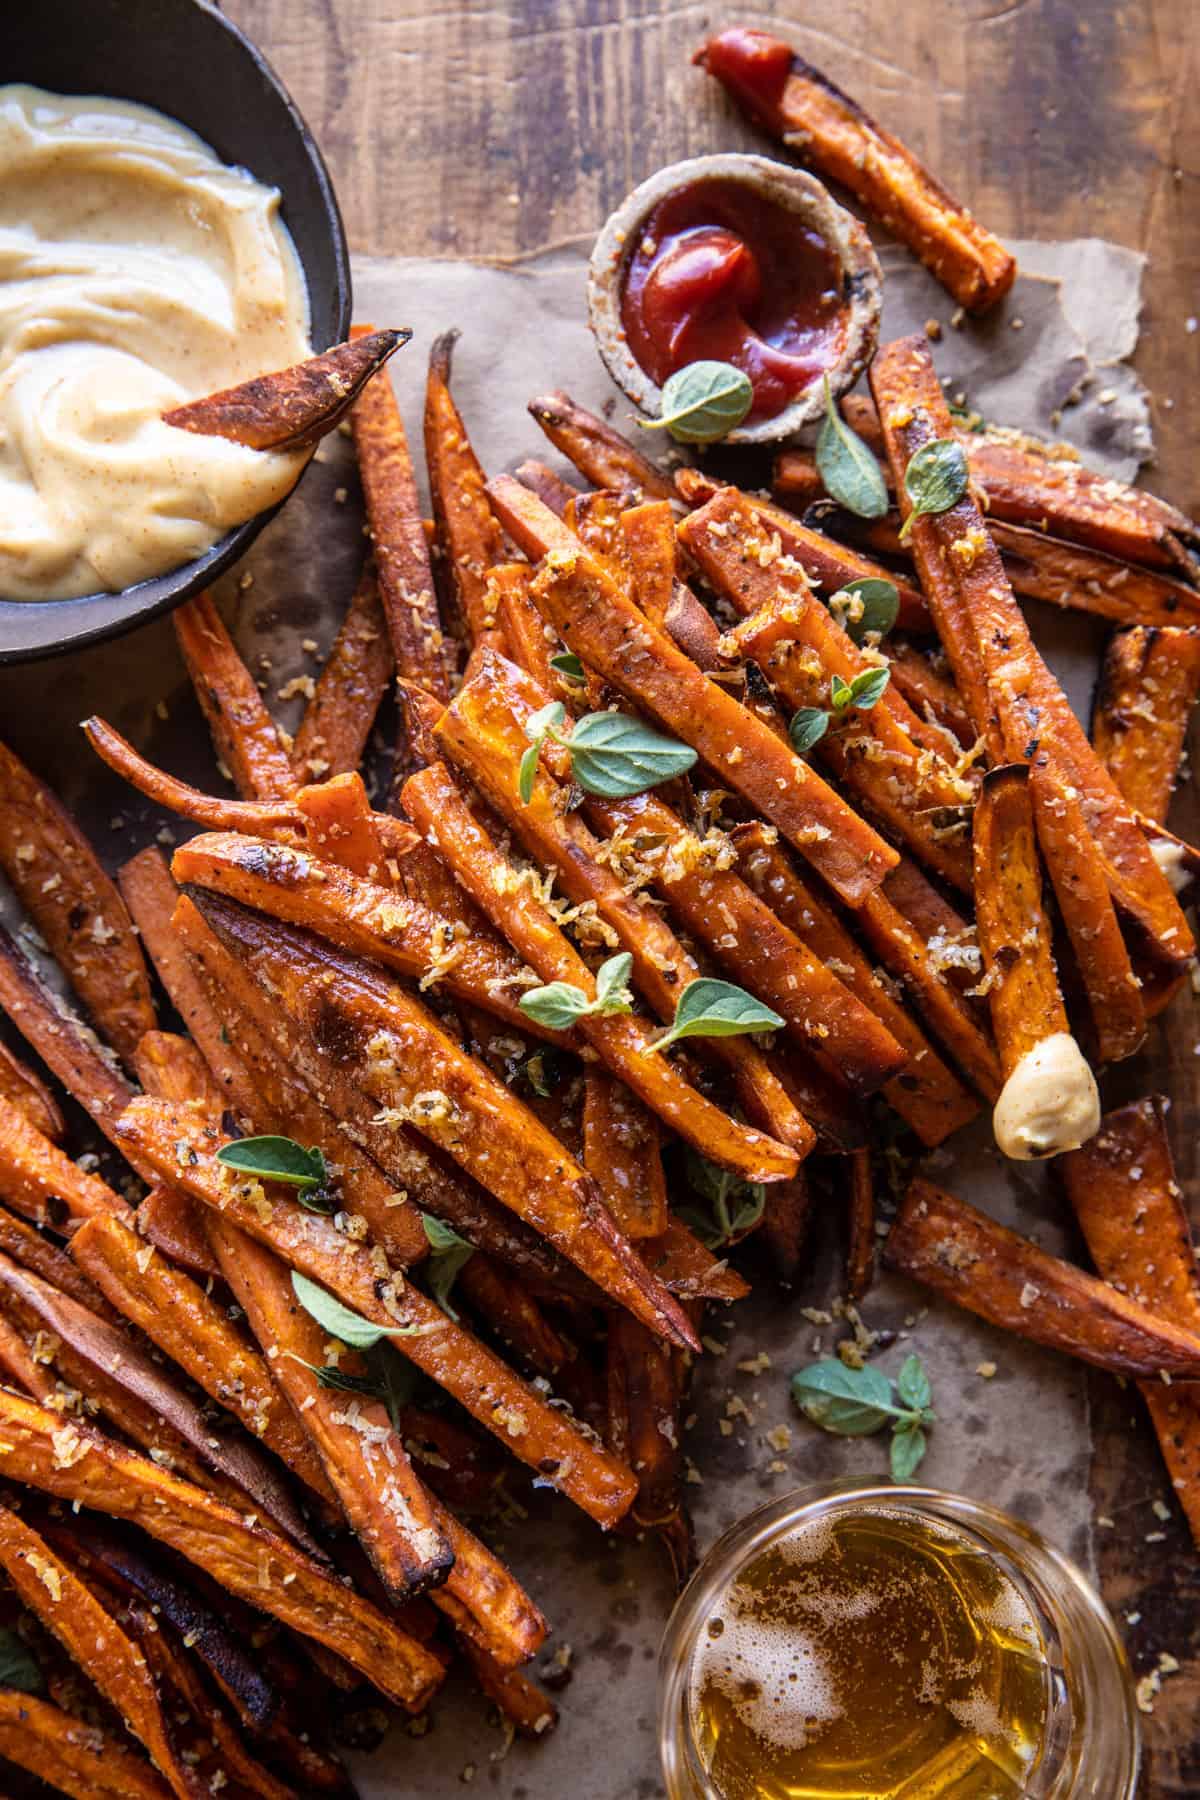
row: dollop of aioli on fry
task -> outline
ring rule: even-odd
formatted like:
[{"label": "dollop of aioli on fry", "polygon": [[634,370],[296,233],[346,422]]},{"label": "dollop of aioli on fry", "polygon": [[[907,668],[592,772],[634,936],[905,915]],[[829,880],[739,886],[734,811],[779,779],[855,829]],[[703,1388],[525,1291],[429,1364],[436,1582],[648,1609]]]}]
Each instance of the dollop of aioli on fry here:
[{"label": "dollop of aioli on fry", "polygon": [[1073,1035],[1061,1031],[1046,1038],[1024,1056],[1007,1079],[993,1112],[994,1141],[1006,1156],[1015,1160],[1037,1160],[1081,1147],[1097,1132],[1100,1122],[1100,1100],[1094,1076]]}]

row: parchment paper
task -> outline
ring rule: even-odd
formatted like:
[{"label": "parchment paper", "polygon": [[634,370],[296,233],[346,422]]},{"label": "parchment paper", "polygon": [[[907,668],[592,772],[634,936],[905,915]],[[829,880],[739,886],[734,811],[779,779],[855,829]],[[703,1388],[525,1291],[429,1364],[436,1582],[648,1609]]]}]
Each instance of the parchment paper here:
[{"label": "parchment paper", "polygon": [[[556,1627],[547,1652],[570,1646],[573,1673],[558,1734],[541,1744],[508,1749],[476,1693],[452,1678],[423,1737],[397,1727],[381,1752],[353,1759],[363,1796],[452,1796],[469,1782],[515,1800],[646,1800],[660,1791],[654,1749],[655,1654],[672,1595],[658,1548],[602,1536],[564,1500],[537,1493],[530,1518],[492,1534]],[[1048,433],[1062,408],[1061,430],[1113,475],[1130,476],[1150,449],[1144,394],[1122,358],[1135,339],[1141,259],[1089,240],[1078,245],[1017,245],[1026,273],[1003,310],[984,324],[955,329],[947,296],[900,251],[884,246],[887,334],[942,322],[938,362],[952,396],[963,393],[991,420]],[[862,1309],[871,1328],[898,1333],[881,1366],[890,1371],[915,1347],[930,1368],[938,1414],[921,1478],[1009,1506],[1086,1564],[1092,1557],[1087,1489],[1090,1446],[1083,1373],[1067,1359],[1035,1350],[884,1276]],[[572,247],[515,267],[362,259],[355,265],[356,317],[414,327],[414,343],[391,365],[413,442],[419,443],[424,361],[432,336],[454,324],[462,328],[453,387],[483,461],[493,471],[533,454],[556,461],[523,409],[532,393],[559,385],[625,424],[628,408],[607,382],[583,321],[584,252]],[[841,1264],[836,1220],[818,1222],[808,1271],[790,1296],[762,1284],[750,1300],[708,1326],[728,1352],[703,1358],[686,1447],[697,1473],[691,1492],[700,1549],[754,1504],[812,1480],[886,1470],[884,1440],[836,1441],[802,1422],[789,1407],[786,1379],[796,1366],[831,1349],[847,1325],[814,1323],[836,1301]],[[114,864],[159,833],[188,835],[182,822],[163,820],[92,761],[77,734],[77,720],[98,710],[166,767],[212,788],[219,780],[166,622],[54,664],[0,671],[0,733],[56,784]],[[348,445],[337,437],[322,447],[295,497],[219,595],[279,718],[294,727],[301,701],[283,699],[295,678],[315,673],[345,605],[362,552],[361,511]],[[1047,1173],[1001,1164],[985,1121],[927,1160],[941,1180],[1056,1250],[1071,1244]],[[1086,618],[1031,609],[1036,631],[1086,718],[1102,633]],[[1196,1035],[1190,996],[1170,1026],[1187,1054]],[[784,1425],[791,1442],[766,1437]]]}]

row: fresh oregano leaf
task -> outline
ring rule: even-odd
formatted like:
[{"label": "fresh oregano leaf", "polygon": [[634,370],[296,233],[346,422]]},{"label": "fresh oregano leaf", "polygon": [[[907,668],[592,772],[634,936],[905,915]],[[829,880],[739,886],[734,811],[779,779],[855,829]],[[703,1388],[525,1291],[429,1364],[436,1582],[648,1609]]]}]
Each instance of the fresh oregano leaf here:
[{"label": "fresh oregano leaf", "polygon": [[551,657],[549,667],[567,680],[573,682],[583,682],[585,678],[584,668],[578,656],[570,652],[564,652]]},{"label": "fresh oregano leaf", "polygon": [[855,676],[850,684],[850,704],[860,710],[867,710],[874,707],[882,697],[889,684],[890,678],[890,669],[882,666],[861,671]]},{"label": "fresh oregano leaf", "polygon": [[890,1472],[894,1480],[901,1483],[909,1481],[922,1461],[927,1448],[927,1440],[924,1432],[919,1425],[910,1425],[895,1430],[890,1445]]},{"label": "fresh oregano leaf", "polygon": [[574,984],[558,981],[527,991],[519,1000],[520,1009],[536,1022],[552,1030],[569,1030],[579,1018],[630,1013],[633,1002],[628,983],[633,957],[628,953],[620,953],[602,963],[595,976],[596,994],[590,1001],[584,990]]},{"label": "fresh oregano leaf", "polygon": [[803,707],[794,714],[789,727],[789,737],[793,748],[799,756],[806,754],[825,736],[829,725],[829,713],[821,708]]},{"label": "fresh oregano leaf", "polygon": [[776,1029],[785,1024],[781,1017],[742,988],[719,979],[703,977],[691,982],[679,997],[673,1022],[664,1035],[645,1047],[643,1053],[661,1051],[678,1040],[694,1036],[723,1037]]},{"label": "fresh oregano leaf", "polygon": [[918,1411],[923,1411],[932,1405],[932,1393],[929,1378],[919,1357],[915,1354],[910,1354],[902,1365],[896,1378],[896,1389],[898,1397],[906,1406]]},{"label": "fresh oregano leaf", "polygon": [[954,439],[937,439],[925,445],[909,460],[904,477],[904,487],[912,507],[900,531],[901,541],[907,541],[915,519],[923,515],[943,513],[956,504],[966,491],[969,479],[969,464],[963,447]]},{"label": "fresh oregano leaf", "polygon": [[324,1156],[318,1147],[306,1148],[288,1137],[268,1135],[238,1139],[223,1146],[217,1153],[218,1162],[241,1173],[285,1183],[305,1191],[323,1187],[329,1178]]},{"label": "fresh oregano leaf", "polygon": [[297,1271],[292,1272],[293,1290],[301,1306],[333,1337],[353,1349],[368,1350],[385,1338],[420,1335],[423,1328],[418,1326],[383,1327],[354,1312],[321,1287]]},{"label": "fresh oregano leaf", "polygon": [[715,360],[700,360],[687,365],[670,376],[662,389],[662,409],[660,417],[637,421],[646,429],[664,428],[681,443],[699,444],[715,443],[741,424],[751,410],[754,396],[752,383],[744,371],[729,363]]},{"label": "fresh oregano leaf", "polygon": [[0,1632],[0,1687],[28,1694],[41,1694],[46,1684],[40,1668],[28,1647],[14,1628],[2,1628]]},{"label": "fresh oregano leaf", "polygon": [[525,733],[530,741],[529,748],[523,753],[518,770],[518,791],[522,804],[530,804],[542,745],[547,737],[555,737],[566,718],[566,711],[561,702],[550,702],[531,715],[525,722]]},{"label": "fresh oregano leaf", "polygon": [[573,776],[584,791],[597,797],[613,799],[631,797],[690,770],[698,759],[695,750],[658,732],[626,713],[602,711],[585,715],[579,720],[566,743],[571,755]]},{"label": "fresh oregano leaf", "polygon": [[421,1216],[426,1236],[432,1253],[426,1264],[426,1280],[432,1297],[451,1318],[457,1320],[458,1314],[450,1302],[449,1295],[462,1268],[474,1253],[474,1246],[442,1221],[424,1212]]},{"label": "fresh oregano leaf", "polygon": [[791,1382],[792,1398],[800,1410],[815,1424],[835,1435],[856,1436],[870,1435],[881,1429],[897,1415],[892,1402],[892,1385],[887,1376],[870,1364],[855,1370],[834,1357],[816,1362],[793,1375]]},{"label": "fresh oregano leaf", "polygon": [[378,1402],[386,1406],[393,1429],[400,1430],[400,1409],[411,1401],[416,1385],[416,1370],[412,1364],[402,1359],[388,1342],[381,1342],[365,1352],[367,1368],[364,1374],[351,1374],[332,1364],[313,1365],[289,1351],[284,1353],[312,1373],[321,1388],[358,1395]]},{"label": "fresh oregano leaf", "polygon": [[848,511],[867,519],[881,519],[888,511],[888,492],[877,458],[868,445],[848,427],[835,404],[827,375],[824,379],[826,410],[816,445],[816,465],[827,493]]},{"label": "fresh oregano leaf", "polygon": [[864,577],[851,582],[830,597],[829,609],[854,642],[861,645],[870,635],[880,639],[894,628],[899,612],[899,596],[897,587],[891,581],[878,577]]},{"label": "fresh oregano leaf", "polygon": [[632,995],[628,986],[633,962],[632,953],[618,953],[601,964],[595,975],[596,998],[592,1010],[598,1014],[625,1014],[632,1011]]},{"label": "fresh oregano leaf", "polygon": [[831,679],[830,690],[830,699],[833,710],[838,713],[844,712],[851,704],[853,699],[853,687],[841,677],[835,674]]},{"label": "fresh oregano leaf", "polygon": [[689,1148],[686,1154],[685,1165],[689,1185],[696,1194],[708,1202],[712,1211],[707,1215],[691,1208],[681,1209],[680,1214],[709,1250],[719,1249],[752,1229],[760,1222],[765,1209],[766,1189],[764,1184],[745,1182]]},{"label": "fresh oregano leaf", "polygon": [[520,799],[523,805],[528,805],[532,797],[534,783],[541,752],[541,742],[530,745],[523,754],[520,761],[518,773],[518,790]]}]

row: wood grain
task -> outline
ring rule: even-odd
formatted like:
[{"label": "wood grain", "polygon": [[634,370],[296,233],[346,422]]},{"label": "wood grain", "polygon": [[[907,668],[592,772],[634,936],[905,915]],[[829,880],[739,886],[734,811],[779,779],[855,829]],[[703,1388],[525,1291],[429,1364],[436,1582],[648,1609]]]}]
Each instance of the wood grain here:
[{"label": "wood grain", "polygon": [[[717,149],[763,147],[714,86],[689,65],[689,52],[711,27],[735,21],[775,26],[902,137],[1001,235],[1058,238],[1099,235],[1147,253],[1142,332],[1135,363],[1153,393],[1158,462],[1149,483],[1178,505],[1197,510],[1200,485],[1190,454],[1187,397],[1200,389],[1200,336],[1185,325],[1200,309],[1200,113],[1192,101],[1200,74],[1200,41],[1191,0],[915,0],[827,0],[722,12],[671,0],[226,0],[225,8],[266,50],[315,130],[330,163],[354,249],[381,254],[507,257],[595,231],[627,190],[663,163]],[[1200,1679],[1200,1566],[1177,1517],[1164,1527],[1150,1508],[1167,1483],[1133,1396],[1098,1377],[1093,1383],[1096,1512],[1116,1522],[1098,1533],[1099,1574],[1141,1676],[1166,1652],[1180,1660],[1145,1719],[1148,1796],[1177,1800],[1200,1792],[1196,1721]],[[1181,1176],[1194,1196],[1200,1171],[1197,1058],[1179,1027],[1158,1031],[1171,1051],[1174,1141]]]}]

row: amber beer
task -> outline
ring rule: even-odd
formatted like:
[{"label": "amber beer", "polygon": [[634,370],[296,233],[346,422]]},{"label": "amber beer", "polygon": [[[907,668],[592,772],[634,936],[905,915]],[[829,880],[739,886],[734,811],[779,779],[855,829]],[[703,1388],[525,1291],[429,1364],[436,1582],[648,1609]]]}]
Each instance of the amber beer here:
[{"label": "amber beer", "polygon": [[1127,1800],[1137,1767],[1137,1733],[1128,1676],[1108,1615],[1076,1570],[1032,1533],[990,1508],[918,1488],[847,1490],[845,1484],[817,1502],[763,1509],[717,1545],[680,1601],[663,1649],[662,1752],[670,1800],[1076,1800]]}]

